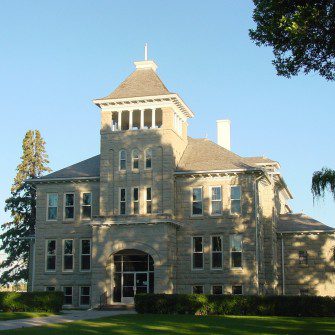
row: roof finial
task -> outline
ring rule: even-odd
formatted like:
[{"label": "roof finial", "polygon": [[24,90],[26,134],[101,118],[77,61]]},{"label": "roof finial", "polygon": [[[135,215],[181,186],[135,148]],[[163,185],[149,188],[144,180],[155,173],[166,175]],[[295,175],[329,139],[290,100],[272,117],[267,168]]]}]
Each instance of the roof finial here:
[{"label": "roof finial", "polygon": [[148,59],[148,45],[149,44],[145,43],[144,50],[144,60],[147,61]]}]

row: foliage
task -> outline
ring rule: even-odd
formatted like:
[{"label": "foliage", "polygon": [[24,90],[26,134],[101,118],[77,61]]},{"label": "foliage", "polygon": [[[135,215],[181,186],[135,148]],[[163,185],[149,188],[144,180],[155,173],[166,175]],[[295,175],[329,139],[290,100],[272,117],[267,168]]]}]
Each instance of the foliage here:
[{"label": "foliage", "polygon": [[296,76],[301,70],[306,74],[310,72],[317,72],[328,80],[335,80],[335,2],[331,0],[254,0],[255,7],[253,13],[253,18],[256,24],[256,29],[250,29],[249,34],[252,40],[259,46],[263,45],[272,47],[275,58],[273,62],[278,74],[287,77]]},{"label": "foliage", "polygon": [[63,292],[0,292],[0,310],[7,312],[52,312],[56,313],[60,311],[62,307],[63,303]]},{"label": "foliage", "polygon": [[33,186],[25,182],[25,180],[40,177],[44,172],[48,172],[51,170],[47,167],[48,159],[45,149],[45,143],[38,130],[29,130],[24,137],[22,147],[23,153],[21,157],[21,162],[17,168],[17,173],[11,189],[11,196],[6,200],[5,211],[9,211],[13,220],[0,225],[4,231],[0,236],[2,241],[0,249],[6,253],[7,257],[0,265],[0,269],[5,269],[0,279],[0,284],[4,285],[9,283],[28,279],[29,241],[29,237],[34,236],[34,232],[36,213],[36,192]]},{"label": "foliage", "polygon": [[0,322],[3,321],[21,319],[30,318],[43,317],[53,315],[55,314],[48,312],[0,312]]},{"label": "foliage", "polygon": [[140,294],[135,296],[135,308],[138,313],[167,314],[184,314],[207,315],[249,315],[272,316],[335,316],[335,298],[331,297],[309,296],[267,296],[245,295],[219,295],[187,294]]},{"label": "foliage", "polygon": [[314,200],[316,198],[324,197],[325,195],[325,191],[329,190],[332,194],[334,199],[335,199],[335,170],[334,170],[327,168],[323,168],[321,169],[323,170],[314,172],[312,179],[312,186],[311,188]]}]

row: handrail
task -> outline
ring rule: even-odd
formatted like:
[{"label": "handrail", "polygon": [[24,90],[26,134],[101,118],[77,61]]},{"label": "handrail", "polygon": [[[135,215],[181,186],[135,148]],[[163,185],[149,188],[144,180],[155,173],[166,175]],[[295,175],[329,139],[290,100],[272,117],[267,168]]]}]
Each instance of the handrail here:
[{"label": "handrail", "polygon": [[106,290],[105,292],[100,295],[100,303],[99,308],[100,310],[105,306],[107,305],[108,293]]}]

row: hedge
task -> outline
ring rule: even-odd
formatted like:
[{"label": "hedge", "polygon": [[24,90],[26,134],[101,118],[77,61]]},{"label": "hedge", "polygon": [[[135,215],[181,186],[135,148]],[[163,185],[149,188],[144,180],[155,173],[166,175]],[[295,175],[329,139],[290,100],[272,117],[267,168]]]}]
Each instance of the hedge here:
[{"label": "hedge", "polygon": [[135,296],[135,308],[138,313],[167,314],[222,315],[248,315],[271,316],[312,316],[316,317],[325,316],[335,316],[335,298],[331,297],[309,296],[274,296],[238,295],[215,295],[193,294],[139,294]]},{"label": "hedge", "polygon": [[60,311],[62,307],[63,303],[63,292],[0,292],[0,310],[7,312],[27,311],[32,312],[52,312],[56,313]]}]

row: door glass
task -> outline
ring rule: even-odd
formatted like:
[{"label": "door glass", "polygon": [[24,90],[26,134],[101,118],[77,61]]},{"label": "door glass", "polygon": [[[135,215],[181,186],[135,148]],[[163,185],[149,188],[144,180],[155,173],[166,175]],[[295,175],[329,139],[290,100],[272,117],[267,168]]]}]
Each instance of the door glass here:
[{"label": "door glass", "polygon": [[134,297],[134,274],[132,273],[124,273],[123,276],[123,297]]},{"label": "door glass", "polygon": [[136,273],[136,292],[137,294],[142,293],[147,293],[148,283],[148,278],[147,273]]}]

